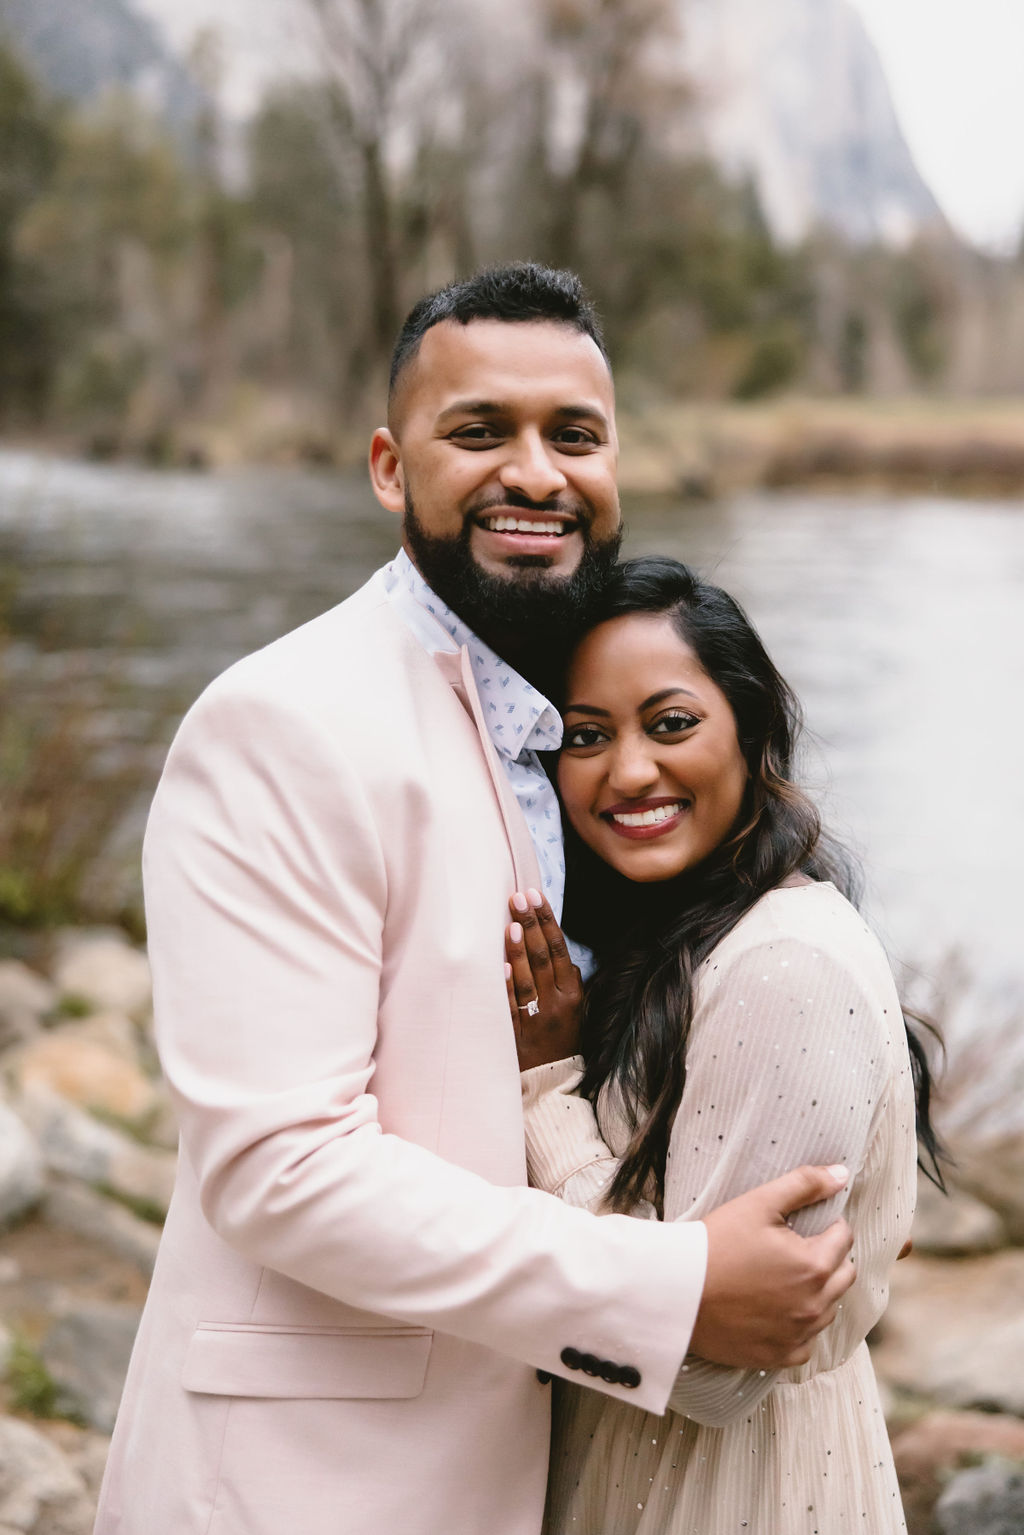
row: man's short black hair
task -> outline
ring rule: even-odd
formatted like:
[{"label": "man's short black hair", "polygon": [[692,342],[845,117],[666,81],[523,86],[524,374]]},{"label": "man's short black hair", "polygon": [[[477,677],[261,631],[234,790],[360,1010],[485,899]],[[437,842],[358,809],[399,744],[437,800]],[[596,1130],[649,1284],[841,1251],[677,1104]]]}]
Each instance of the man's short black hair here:
[{"label": "man's short black hair", "polygon": [[597,314],[576,273],[549,268],[538,263],[521,262],[484,269],[469,278],[451,283],[419,301],[408,314],[397,340],[391,359],[389,399],[393,398],[398,377],[416,354],[425,333],[436,324],[449,320],[465,325],[475,320],[496,320],[506,322],[548,321],[567,325],[592,339],[607,361],[608,355]]}]

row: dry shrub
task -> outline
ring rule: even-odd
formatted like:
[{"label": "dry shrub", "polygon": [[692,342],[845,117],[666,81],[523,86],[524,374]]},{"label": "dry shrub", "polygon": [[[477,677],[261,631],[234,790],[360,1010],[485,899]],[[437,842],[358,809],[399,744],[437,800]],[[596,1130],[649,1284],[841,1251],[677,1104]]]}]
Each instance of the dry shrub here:
[{"label": "dry shrub", "polygon": [[947,954],[931,984],[932,994],[925,1004],[938,1023],[944,1044],[945,1062],[936,1061],[939,1084],[935,1117],[937,1126],[955,1161],[947,1181],[974,1195],[1002,1217],[1011,1241],[1024,1244],[1024,993],[1017,978],[983,984],[974,977],[962,954]]},{"label": "dry shrub", "polygon": [[109,725],[115,714],[122,683],[113,670],[100,679],[67,673],[45,687],[12,663],[13,648],[0,632],[0,923],[35,928],[82,920],[109,920],[124,917],[125,892],[111,844],[152,774],[148,759],[131,742],[111,740]]}]

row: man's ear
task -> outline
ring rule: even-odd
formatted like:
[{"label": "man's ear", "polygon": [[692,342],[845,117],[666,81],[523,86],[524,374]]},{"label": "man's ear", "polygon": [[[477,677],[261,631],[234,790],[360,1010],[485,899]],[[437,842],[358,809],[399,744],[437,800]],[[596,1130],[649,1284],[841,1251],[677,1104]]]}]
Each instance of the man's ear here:
[{"label": "man's ear", "polygon": [[405,515],[405,480],[399,446],[392,432],[386,426],[374,430],[369,452],[369,471],[371,483],[377,499],[384,508],[399,515]]}]

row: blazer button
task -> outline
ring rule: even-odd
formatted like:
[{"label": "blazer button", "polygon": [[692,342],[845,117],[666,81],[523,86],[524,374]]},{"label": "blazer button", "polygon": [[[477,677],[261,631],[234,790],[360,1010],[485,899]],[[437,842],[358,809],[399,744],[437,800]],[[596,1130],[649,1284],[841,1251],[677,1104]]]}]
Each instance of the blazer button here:
[{"label": "blazer button", "polygon": [[618,1376],[618,1380],[621,1385],[629,1389],[635,1389],[641,1384],[642,1376],[638,1369],[632,1366],[624,1366],[619,1369]]},{"label": "blazer button", "polygon": [[603,1361],[600,1370],[600,1378],[607,1383],[614,1384],[621,1384],[621,1367],[610,1361]]},{"label": "blazer button", "polygon": [[603,1362],[594,1355],[589,1353],[586,1353],[581,1356],[580,1365],[581,1369],[589,1376],[596,1377],[600,1375]]},{"label": "blazer button", "polygon": [[583,1356],[576,1348],[568,1347],[561,1351],[560,1358],[562,1363],[568,1368],[572,1370],[577,1370],[581,1368]]}]

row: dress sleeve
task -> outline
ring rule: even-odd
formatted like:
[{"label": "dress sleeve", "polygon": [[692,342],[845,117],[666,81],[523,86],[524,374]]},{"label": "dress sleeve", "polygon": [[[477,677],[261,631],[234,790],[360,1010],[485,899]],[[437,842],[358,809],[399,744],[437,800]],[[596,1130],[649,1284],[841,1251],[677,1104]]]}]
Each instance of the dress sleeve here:
[{"label": "dress sleeve", "polygon": [[[864,1162],[876,1128],[890,1066],[888,1025],[852,965],[798,938],[782,937],[747,949],[723,965],[709,959],[688,1048],[686,1086],[672,1131],[669,1174],[677,1220],[699,1220],[723,1203],[802,1164],[845,1163],[853,1181]],[[584,1062],[578,1057],[523,1073],[524,1111],[530,1181],[574,1203],[597,1209],[619,1163],[602,1138],[591,1104],[575,1095]],[[773,1387],[776,1373],[721,1367],[690,1354],[682,1366],[668,1403],[671,1409],[706,1425],[721,1426],[750,1411]],[[797,1213],[791,1224],[804,1236],[822,1231],[843,1212],[850,1184],[837,1197]],[[633,1213],[652,1219],[654,1211],[646,1204]],[[857,1254],[861,1273],[871,1255]]]},{"label": "dress sleeve", "polygon": [[[682,1221],[701,1218],[719,1205],[799,1165],[845,1163],[852,1177],[842,1193],[795,1214],[791,1225],[803,1236],[819,1233],[842,1213],[876,1131],[891,1066],[888,1020],[857,974],[856,965],[801,939],[785,936],[756,945],[719,967],[710,959],[688,1051],[686,1088],[673,1128],[670,1151],[674,1209]],[[726,1368],[689,1356],[682,1367],[668,1405],[703,1424],[721,1426],[748,1412],[772,1389],[776,1373]],[[861,1282],[871,1255],[860,1251],[857,1258]]]},{"label": "dress sleeve", "polygon": [[[529,1069],[521,1074],[528,1173],[531,1185],[555,1194],[566,1203],[600,1213],[606,1193],[618,1167],[618,1161],[602,1137],[591,1103],[576,1092],[585,1066],[582,1057],[578,1056]],[[630,1213],[641,1218],[655,1218],[653,1206],[640,1204]]]}]

